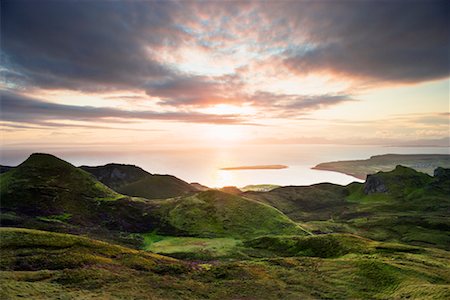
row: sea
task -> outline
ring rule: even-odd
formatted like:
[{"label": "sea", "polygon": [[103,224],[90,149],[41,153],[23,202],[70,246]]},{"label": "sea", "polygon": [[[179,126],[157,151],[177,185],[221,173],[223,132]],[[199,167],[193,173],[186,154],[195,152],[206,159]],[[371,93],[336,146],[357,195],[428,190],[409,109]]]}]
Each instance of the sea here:
[{"label": "sea", "polygon": [[[110,163],[119,163],[136,165],[153,174],[170,174],[188,182],[197,182],[210,187],[236,186],[241,187],[254,184],[297,185],[308,185],[324,182],[346,185],[354,181],[362,181],[356,178],[336,172],[317,170],[312,169],[315,165],[324,162],[344,160],[367,159],[373,155],[388,154],[449,154],[449,147],[394,147],[363,145],[339,145],[283,144],[281,145],[236,145],[220,147],[197,147],[154,145],[145,148],[123,149],[98,149],[91,147],[84,147],[71,148],[67,147],[32,149],[3,149],[0,153],[0,165],[15,166],[22,162],[33,152],[45,152],[53,154],[71,163],[76,166],[85,165],[95,166]],[[252,166],[257,165],[287,165],[285,169],[231,170],[220,170],[227,167]]]}]

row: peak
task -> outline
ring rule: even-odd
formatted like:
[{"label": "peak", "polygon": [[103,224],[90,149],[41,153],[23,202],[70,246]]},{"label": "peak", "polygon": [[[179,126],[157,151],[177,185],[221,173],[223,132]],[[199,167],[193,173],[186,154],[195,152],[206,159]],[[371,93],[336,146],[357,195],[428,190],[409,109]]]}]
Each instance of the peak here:
[{"label": "peak", "polygon": [[400,165],[397,165],[394,170],[387,172],[381,171],[375,174],[369,175],[367,177],[364,186],[364,190],[365,194],[381,193],[385,193],[389,192],[394,194],[398,194],[402,192],[405,188],[415,188],[422,187],[428,183],[429,183],[432,178],[428,175],[424,173],[419,172],[411,168]]},{"label": "peak", "polygon": [[76,168],[73,166],[69,163],[53,155],[44,153],[33,153],[19,166],[34,167],[71,167]]},{"label": "peak", "polygon": [[43,153],[32,153],[29,157],[28,159],[51,159],[60,160],[59,158],[51,154]]},{"label": "peak", "polygon": [[417,172],[417,171],[409,167],[404,166],[400,165],[398,165],[396,166],[394,171],[402,171]]}]

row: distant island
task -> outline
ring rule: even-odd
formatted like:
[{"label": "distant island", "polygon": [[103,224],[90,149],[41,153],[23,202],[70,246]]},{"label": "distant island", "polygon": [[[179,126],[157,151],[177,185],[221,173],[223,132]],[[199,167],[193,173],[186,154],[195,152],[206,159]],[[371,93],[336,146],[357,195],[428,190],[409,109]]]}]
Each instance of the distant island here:
[{"label": "distant island", "polygon": [[311,169],[340,172],[364,180],[368,174],[384,171],[384,172],[393,170],[398,165],[402,165],[433,176],[433,172],[437,167],[450,168],[450,155],[444,154],[386,154],[384,155],[377,155],[365,160],[357,160],[339,161],[320,163]]},{"label": "distant island", "polygon": [[228,167],[220,168],[220,170],[263,170],[284,169],[289,167],[285,165],[256,165],[254,166],[246,166]]}]

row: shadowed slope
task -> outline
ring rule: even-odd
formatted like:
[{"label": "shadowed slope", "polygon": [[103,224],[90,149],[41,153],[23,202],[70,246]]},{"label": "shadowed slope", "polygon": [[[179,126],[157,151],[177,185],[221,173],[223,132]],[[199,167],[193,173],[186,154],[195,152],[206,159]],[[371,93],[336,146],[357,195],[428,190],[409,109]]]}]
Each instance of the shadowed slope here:
[{"label": "shadowed slope", "polygon": [[0,187],[1,205],[3,209],[19,211],[25,214],[39,216],[56,215],[71,211],[78,214],[88,213],[94,202],[103,201],[113,201],[123,197],[98,181],[91,175],[54,156],[46,154],[32,154],[29,158],[17,167],[5,173],[0,176]]},{"label": "shadowed slope", "polygon": [[174,176],[168,175],[163,175],[151,174],[140,168],[134,165],[114,164],[106,164],[108,165],[94,167],[82,166],[80,168],[94,175],[101,182],[118,192],[129,196],[142,197],[149,199],[160,199],[174,197],[193,193],[198,191],[197,189],[188,183]]}]

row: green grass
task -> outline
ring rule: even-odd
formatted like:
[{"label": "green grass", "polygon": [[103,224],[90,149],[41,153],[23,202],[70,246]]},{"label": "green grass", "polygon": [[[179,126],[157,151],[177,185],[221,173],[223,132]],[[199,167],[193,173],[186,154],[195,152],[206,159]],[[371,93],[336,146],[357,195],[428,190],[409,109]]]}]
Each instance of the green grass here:
[{"label": "green grass", "polygon": [[267,236],[258,238],[244,242],[244,245],[250,247],[266,251],[271,252],[273,256],[306,256],[328,258],[339,257],[351,253],[370,253],[372,246],[371,247],[372,242],[356,236],[345,234],[329,234],[325,235],[320,235],[304,237],[292,236]]},{"label": "green grass", "polygon": [[63,222],[61,223],[68,221],[72,216],[71,214],[65,213],[64,214],[56,215],[51,215],[44,217],[38,217],[36,218],[42,221],[53,222]]},{"label": "green grass", "polygon": [[161,236],[156,239],[152,238],[149,240],[146,236],[144,239],[144,244],[143,248],[144,250],[179,258],[200,259],[204,259],[208,260],[213,259],[229,257],[235,257],[241,244],[241,241],[231,238],[205,238],[183,237],[167,237],[169,236],[161,237]]},{"label": "green grass", "polygon": [[432,177],[409,168],[399,166],[390,172],[381,172],[370,176],[377,179],[387,187],[388,192],[365,194],[365,184],[359,183],[352,183],[345,187],[331,184],[319,184],[306,187],[281,187],[268,192],[262,193],[248,192],[243,195],[259,201],[272,205],[313,233],[350,233],[381,241],[397,242],[450,249],[450,223],[447,216],[450,208],[450,200],[448,196],[450,183],[445,169],[441,169],[442,177]]},{"label": "green grass", "polygon": [[[375,244],[374,252],[362,253],[355,251],[336,258],[304,257],[269,257],[244,261],[234,260],[203,262],[184,262],[147,252],[134,250],[78,236],[23,229],[0,228],[0,265],[1,299],[197,299],[394,299],[398,298],[445,299],[449,298],[450,274],[450,261],[448,252],[436,249],[421,248],[364,241],[363,246]],[[165,242],[154,235],[149,237],[154,245]],[[348,237],[346,244],[354,244],[354,237]],[[218,244],[222,248],[226,243]]]},{"label": "green grass", "polygon": [[269,234],[298,234],[302,235],[307,234],[301,227],[293,222],[286,216],[271,206],[267,205],[248,199],[214,190],[199,193],[193,196],[183,198],[171,199],[158,202],[159,212],[163,219],[169,224],[184,231],[188,235],[200,237],[228,237],[243,238]]}]

